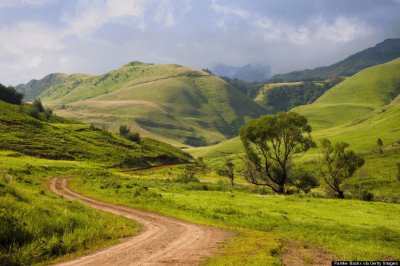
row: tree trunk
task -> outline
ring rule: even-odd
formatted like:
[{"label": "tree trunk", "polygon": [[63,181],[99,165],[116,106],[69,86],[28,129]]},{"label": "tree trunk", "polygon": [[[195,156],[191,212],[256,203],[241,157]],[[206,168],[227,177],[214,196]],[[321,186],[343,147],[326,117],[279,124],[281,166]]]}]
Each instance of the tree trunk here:
[{"label": "tree trunk", "polygon": [[337,197],[341,199],[344,199],[345,198],[344,193],[343,191],[339,190],[338,193]]}]

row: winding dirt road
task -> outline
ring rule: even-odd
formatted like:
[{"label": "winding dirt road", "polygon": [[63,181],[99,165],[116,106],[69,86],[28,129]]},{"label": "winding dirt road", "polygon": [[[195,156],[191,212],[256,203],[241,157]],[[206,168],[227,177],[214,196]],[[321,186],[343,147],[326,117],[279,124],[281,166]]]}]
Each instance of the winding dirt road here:
[{"label": "winding dirt road", "polygon": [[71,200],[78,200],[84,204],[97,209],[138,221],[143,225],[143,230],[137,235],[121,243],[89,255],[78,258],[68,262],[57,264],[65,266],[70,265],[161,265],[194,265],[198,264],[215,251],[219,242],[223,242],[227,237],[227,233],[225,231],[209,227],[193,224],[151,213],[98,201],[74,192],[67,188],[67,177],[53,178],[50,183],[50,189],[55,193]]}]

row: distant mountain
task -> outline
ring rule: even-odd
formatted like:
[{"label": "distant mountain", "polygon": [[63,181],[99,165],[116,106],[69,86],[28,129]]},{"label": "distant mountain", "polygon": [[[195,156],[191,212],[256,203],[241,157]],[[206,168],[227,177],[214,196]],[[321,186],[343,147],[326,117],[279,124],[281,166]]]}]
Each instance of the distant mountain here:
[{"label": "distant mountain", "polygon": [[320,67],[313,69],[309,69],[282,74],[275,75],[271,78],[270,82],[289,82],[309,80],[322,80],[337,76],[351,76],[363,69],[376,65],[384,63],[400,57],[400,38],[398,39],[388,39],[372,47],[357,53],[349,57],[342,61],[326,67]]},{"label": "distant mountain", "polygon": [[[178,145],[185,144],[193,146],[204,145],[220,141],[235,135],[240,127],[249,119],[257,117],[266,112],[265,109],[240,92],[237,88],[220,78],[205,72],[178,65],[157,65],[132,62],[116,70],[111,71],[103,75],[93,75],[77,74],[65,76],[62,81],[51,84],[42,80],[34,82],[43,85],[35,87],[36,91],[41,92],[40,97],[45,104],[54,108],[57,114],[95,124],[117,131],[120,124],[125,124],[144,135]],[[29,85],[20,85],[20,89],[31,89]]]},{"label": "distant mountain", "polygon": [[58,73],[54,73],[46,76],[43,79],[39,80],[32,80],[26,84],[21,84],[17,86],[16,85],[16,90],[24,93],[24,100],[27,101],[31,101],[35,99],[37,97],[44,91],[52,86],[56,85],[62,82],[67,78],[67,74]]},{"label": "distant mountain", "polygon": [[228,77],[232,79],[237,79],[249,82],[262,82],[267,80],[270,76],[270,69],[268,66],[262,65],[249,64],[239,67],[235,67],[222,64],[217,64],[210,70],[216,75],[222,77]]}]

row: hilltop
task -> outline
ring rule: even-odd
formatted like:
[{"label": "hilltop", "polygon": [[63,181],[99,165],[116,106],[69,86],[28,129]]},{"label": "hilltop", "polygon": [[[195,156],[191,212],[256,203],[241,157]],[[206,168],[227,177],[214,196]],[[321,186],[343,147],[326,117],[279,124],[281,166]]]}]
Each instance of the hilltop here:
[{"label": "hilltop", "polygon": [[339,62],[329,66],[324,67],[320,67],[313,69],[309,69],[282,74],[274,75],[271,79],[272,82],[288,82],[310,80],[322,80],[337,76],[351,76],[363,69],[390,61],[396,58],[400,57],[400,38],[398,39],[387,39],[373,47],[369,48],[350,56],[347,58]]},{"label": "hilltop", "polygon": [[181,145],[180,143],[196,146],[217,142],[236,135],[238,128],[250,118],[258,117],[267,111],[243,94],[235,87],[220,78],[205,72],[178,65],[158,65],[133,62],[102,75],[90,75],[80,74],[68,75],[59,82],[52,84],[41,91],[39,96],[45,104],[54,108],[59,115],[76,119],[91,123],[114,130],[121,124],[126,124],[143,135]]}]

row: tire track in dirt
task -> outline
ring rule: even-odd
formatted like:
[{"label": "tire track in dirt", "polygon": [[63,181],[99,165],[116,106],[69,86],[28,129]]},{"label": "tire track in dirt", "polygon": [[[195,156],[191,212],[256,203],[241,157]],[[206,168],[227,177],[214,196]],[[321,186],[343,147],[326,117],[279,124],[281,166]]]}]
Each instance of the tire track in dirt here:
[{"label": "tire track in dirt", "polygon": [[193,224],[175,219],[152,213],[95,200],[72,191],[67,188],[67,177],[60,177],[51,179],[50,186],[51,191],[70,200],[77,200],[90,207],[138,221],[143,225],[143,230],[137,235],[123,242],[97,252],[70,261],[57,264],[61,266],[78,265],[78,266],[85,265],[194,265],[198,264],[212,254],[217,248],[218,243],[225,241],[229,233],[219,229]]}]

